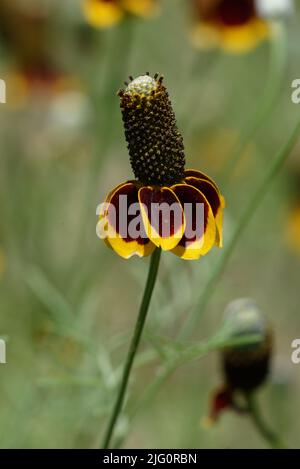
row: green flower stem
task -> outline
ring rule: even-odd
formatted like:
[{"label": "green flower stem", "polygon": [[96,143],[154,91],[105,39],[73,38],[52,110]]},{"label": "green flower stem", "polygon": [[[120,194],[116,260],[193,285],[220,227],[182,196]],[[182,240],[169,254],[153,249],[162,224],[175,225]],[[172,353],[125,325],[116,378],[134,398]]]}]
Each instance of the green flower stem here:
[{"label": "green flower stem", "polygon": [[254,214],[268,190],[272,181],[278,173],[282,165],[290,153],[297,139],[300,129],[300,120],[295,127],[288,141],[281,148],[273,160],[266,174],[245,209],[229,241],[225,243],[225,247],[222,252],[203,289],[203,293],[200,297],[191,315],[187,320],[182,330],[182,337],[189,336],[195,330],[202,313],[205,308],[215,289],[216,283],[226,266],[235,247],[241,236]]},{"label": "green flower stem", "polygon": [[[201,344],[188,345],[185,349],[180,352],[179,351],[170,359],[161,366],[156,375],[156,379],[152,381],[146,389],[144,394],[140,400],[128,412],[129,422],[132,422],[140,410],[147,408],[147,403],[153,399],[159,389],[165,382],[175,369],[195,360],[199,360],[212,351],[223,349],[225,345],[228,346],[232,346],[253,343],[261,340],[262,337],[251,334],[249,336],[241,338],[235,338],[231,340],[220,339],[217,334],[213,339]],[[120,448],[128,434],[127,435],[123,435],[115,442],[114,448]]]},{"label": "green flower stem", "polygon": [[256,428],[261,435],[272,448],[277,449],[282,449],[287,448],[286,446],[275,432],[266,425],[260,411],[255,397],[253,393],[249,393],[247,396],[248,412],[251,417],[254,424]]},{"label": "green flower stem", "polygon": [[156,248],[151,257],[151,259],[148,276],[137,320],[131,342],[125,364],[121,383],[108,425],[103,442],[103,448],[105,449],[109,448],[110,442],[113,435],[114,429],[121,411],[123,404],[128,382],[136,353],[139,345],[151,299],[157,276],[161,253],[161,249]]},{"label": "green flower stem", "polygon": [[233,151],[233,153],[221,175],[221,186],[222,184],[222,179],[224,184],[228,183],[229,176],[232,174],[243,152],[253,136],[256,132],[267,119],[267,118],[272,111],[274,106],[278,100],[278,96],[281,90],[284,73],[286,65],[287,48],[286,39],[286,32],[283,24],[279,23],[274,23],[272,32],[270,56],[270,65],[265,90],[257,108],[255,109],[246,126],[246,128],[240,137]]}]

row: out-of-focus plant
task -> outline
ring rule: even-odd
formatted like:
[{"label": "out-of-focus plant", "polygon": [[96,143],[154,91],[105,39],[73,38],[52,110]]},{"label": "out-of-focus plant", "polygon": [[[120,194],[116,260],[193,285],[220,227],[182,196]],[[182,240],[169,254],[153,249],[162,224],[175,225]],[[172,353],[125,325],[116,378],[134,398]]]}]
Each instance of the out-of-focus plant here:
[{"label": "out-of-focus plant", "polygon": [[109,28],[117,24],[129,15],[133,15],[144,18],[149,18],[155,14],[158,10],[158,0],[82,0],[84,13],[87,20],[92,26],[102,29]]},{"label": "out-of-focus plant", "polygon": [[232,154],[224,166],[221,177],[223,184],[228,183],[241,156],[255,133],[266,120],[277,102],[286,68],[286,55],[287,51],[286,36],[286,21],[289,20],[294,9],[293,0],[284,0],[280,2],[265,0],[190,0],[194,11],[194,26],[192,36],[193,43],[201,49],[208,50],[215,47],[219,47],[227,52],[237,54],[246,53],[252,50],[267,38],[270,45],[269,71],[262,95],[254,109],[249,115],[245,126],[233,149]]},{"label": "out-of-focus plant", "polygon": [[209,417],[203,422],[207,426],[214,424],[225,410],[231,410],[241,414],[251,416],[258,430],[272,447],[281,448],[285,446],[277,435],[267,427],[258,408],[256,401],[256,391],[267,379],[270,369],[270,364],[273,348],[273,332],[270,325],[256,303],[249,299],[238,299],[228,305],[225,312],[224,327],[229,329],[233,337],[241,337],[256,333],[261,339],[253,344],[226,346],[221,353],[221,364],[224,383],[222,387],[213,394]]},{"label": "out-of-focus plant", "polygon": [[299,200],[296,202],[294,202],[293,206],[292,206],[288,217],[286,231],[286,237],[288,244],[292,251],[298,254],[300,253],[300,202]]},{"label": "out-of-focus plant", "polygon": [[204,48],[220,47],[225,50],[232,53],[243,53],[251,50],[264,40],[274,34],[271,21],[279,12],[282,16],[291,12],[291,1],[285,0],[283,7],[278,13],[277,2],[273,2],[268,0],[191,0],[195,25],[193,29],[192,38],[194,44],[200,48]]},{"label": "out-of-focus plant", "polygon": [[4,0],[0,6],[0,29],[2,40],[6,53],[10,53],[10,62],[8,62],[5,78],[9,84],[7,104],[14,110],[29,106],[36,100],[45,100],[49,102],[58,97],[66,94],[70,98],[81,93],[82,87],[77,76],[72,76],[63,69],[53,53],[51,46],[50,28],[51,22],[50,8],[41,8],[37,3],[27,7],[21,2],[15,3]]}]

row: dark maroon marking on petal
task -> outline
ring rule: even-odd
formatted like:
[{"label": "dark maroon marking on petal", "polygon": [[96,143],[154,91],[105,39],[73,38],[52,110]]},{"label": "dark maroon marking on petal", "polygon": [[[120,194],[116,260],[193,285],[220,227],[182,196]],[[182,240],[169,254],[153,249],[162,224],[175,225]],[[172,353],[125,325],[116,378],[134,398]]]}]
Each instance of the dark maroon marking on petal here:
[{"label": "dark maroon marking on petal", "polygon": [[[128,233],[128,227],[131,221],[137,217],[140,219],[137,222],[137,229],[141,228],[140,229],[141,236],[135,239],[133,239],[139,243],[137,244],[146,245],[149,241],[145,232],[142,220],[140,209],[137,210],[135,215],[129,215],[128,211],[131,204],[138,204],[138,190],[137,186],[133,183],[126,183],[116,191],[111,198],[109,203],[113,205],[115,209],[116,217],[115,221],[112,211],[108,210],[108,220],[110,224],[121,237],[124,241],[129,242],[133,240]],[[119,197],[121,196],[125,196],[128,198],[126,200]],[[120,225],[123,216],[124,223]]]},{"label": "dark maroon marking on petal", "polygon": [[144,235],[143,237],[139,236],[136,240],[139,245],[146,245],[151,242],[149,238],[147,238],[146,233],[145,233],[143,223],[141,226],[141,231],[142,233],[143,231]]},{"label": "dark maroon marking on petal", "polygon": [[192,177],[200,179],[204,179],[207,180],[212,183],[217,190],[218,191],[219,191],[218,187],[216,184],[210,177],[203,173],[199,171],[191,169],[187,169],[189,170],[185,170],[185,178],[188,177]]},{"label": "dark maroon marking on petal", "polygon": [[[186,220],[186,229],[191,229],[196,232],[197,228],[196,223],[196,207],[199,203],[204,205],[204,233],[207,225],[209,210],[209,206],[203,195],[196,189],[192,186],[188,185],[176,185],[172,187],[179,200],[184,209],[184,204],[192,204],[192,220],[189,219],[190,214],[185,211],[184,212]],[[185,246],[187,242],[190,243],[202,238],[203,232],[201,232],[198,237],[196,234],[193,238],[187,238],[184,233],[182,238],[178,244],[184,246]]]},{"label": "dark maroon marking on petal", "polygon": [[192,177],[188,177],[185,181],[188,185],[195,187],[203,193],[211,207],[213,212],[214,217],[215,216],[221,204],[219,194],[215,187],[214,186],[210,184],[208,180],[203,180],[196,178]]},{"label": "dark maroon marking on petal", "polygon": [[219,22],[226,26],[240,26],[248,23],[251,19],[256,17],[255,4],[254,0],[222,0],[216,8],[214,16],[214,19]]},{"label": "dark maroon marking on petal", "polygon": [[144,204],[148,213],[148,218],[151,225],[161,238],[164,233],[168,235],[164,237],[171,237],[181,228],[184,221],[182,207],[178,207],[178,213],[181,212],[182,216],[177,219],[173,210],[169,211],[170,217],[166,220],[163,219],[163,208],[160,204],[166,204],[171,207],[174,204],[180,205],[174,193],[170,189],[164,188],[159,188],[143,187],[140,191],[140,202]]}]

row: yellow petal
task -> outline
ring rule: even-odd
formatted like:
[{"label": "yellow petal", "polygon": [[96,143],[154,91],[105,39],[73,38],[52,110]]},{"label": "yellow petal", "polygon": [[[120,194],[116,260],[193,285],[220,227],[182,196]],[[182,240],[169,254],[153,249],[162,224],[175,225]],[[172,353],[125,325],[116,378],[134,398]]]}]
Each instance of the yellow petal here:
[{"label": "yellow petal", "polygon": [[[109,193],[105,200],[106,204],[111,204],[109,207],[105,207],[100,214],[96,230],[99,237],[103,238],[104,234],[106,236],[104,240],[107,246],[113,249],[117,254],[126,259],[136,255],[140,257],[144,257],[149,255],[154,251],[155,247],[146,236],[139,235],[136,239],[131,237],[129,233],[122,235],[119,223],[120,210],[127,210],[126,219],[128,228],[130,221],[130,217],[128,214],[129,205],[136,202],[138,205],[138,190],[135,182],[128,181],[128,182],[120,184]],[[121,206],[119,196],[124,195],[128,196],[125,203],[125,207]],[[116,217],[115,219],[113,216],[113,212],[109,213],[109,208],[114,208]],[[142,224],[142,219],[140,219],[140,224]],[[141,216],[137,214],[136,217]]]},{"label": "yellow petal", "polygon": [[257,47],[259,43],[266,39],[270,33],[270,27],[267,22],[257,18],[254,18],[246,24],[241,26],[230,27],[226,27],[222,28],[221,33],[220,46],[225,50],[231,53],[242,53],[247,52]]},{"label": "yellow petal", "polygon": [[143,222],[146,233],[149,239],[158,247],[166,251],[173,249],[179,242],[183,235],[185,227],[185,221],[183,211],[179,200],[171,189],[166,187],[158,188],[154,188],[150,186],[140,188],[138,194]]},{"label": "yellow petal", "polygon": [[[205,196],[200,191],[194,187],[186,184],[177,184],[171,187],[172,189],[178,197],[183,208],[185,203],[190,203],[194,204],[199,203],[204,204],[204,211],[205,215],[204,226],[204,230],[201,236],[199,236],[192,240],[186,237],[186,232],[176,247],[171,251],[176,255],[187,260],[195,260],[209,252],[214,245],[216,240],[216,224],[211,207]],[[188,227],[194,226],[194,221],[189,219],[189,215],[184,209],[186,221],[186,230]]]},{"label": "yellow petal", "polygon": [[269,37],[270,33],[270,25],[265,21],[258,18],[253,18],[245,24],[236,26],[226,26],[213,22],[200,22],[194,27],[191,38],[194,45],[202,49],[206,49],[220,47],[224,50],[231,53],[245,53],[256,47],[262,41]]},{"label": "yellow petal", "polygon": [[207,180],[216,188],[220,195],[221,196],[220,190],[219,189],[217,185],[213,179],[205,173],[201,171],[193,169],[189,168],[191,169],[187,169],[184,171],[185,177],[195,177],[199,179],[205,179]]},{"label": "yellow petal", "polygon": [[131,13],[137,15],[137,16],[148,17],[152,15],[157,12],[158,8],[158,5],[157,0],[122,0],[122,4],[124,8],[125,9]]},{"label": "yellow petal", "polygon": [[222,234],[223,214],[223,210],[225,203],[224,197],[220,193],[220,192],[215,183],[207,177],[206,179],[191,177],[186,177],[184,181],[188,184],[193,186],[197,188],[206,198],[212,209],[215,218],[217,231],[216,236],[216,244],[218,247],[222,247],[222,240],[223,236]]},{"label": "yellow petal", "polygon": [[124,12],[116,2],[108,2],[104,0],[83,0],[83,11],[88,22],[93,26],[100,28],[108,28],[113,26],[119,22],[122,19]]},{"label": "yellow petal", "polygon": [[151,241],[147,240],[146,244],[139,244],[136,240],[128,241],[125,240],[119,235],[115,232],[114,234],[112,233],[107,239],[107,240],[111,247],[117,254],[125,259],[128,259],[135,255],[139,257],[146,257],[150,255],[157,248]]}]

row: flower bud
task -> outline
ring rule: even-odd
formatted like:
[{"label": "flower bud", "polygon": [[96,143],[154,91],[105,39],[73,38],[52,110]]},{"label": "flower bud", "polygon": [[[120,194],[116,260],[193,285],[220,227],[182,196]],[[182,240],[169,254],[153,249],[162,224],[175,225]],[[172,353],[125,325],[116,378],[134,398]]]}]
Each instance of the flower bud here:
[{"label": "flower bud", "polygon": [[265,317],[255,302],[250,299],[238,299],[229,304],[225,312],[225,324],[232,329],[232,338],[242,338],[256,333],[261,339],[256,343],[227,347],[222,352],[222,367],[226,383],[230,388],[245,391],[252,391],[263,383],[268,375],[272,348],[272,333],[269,325]]}]

